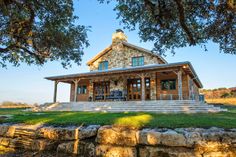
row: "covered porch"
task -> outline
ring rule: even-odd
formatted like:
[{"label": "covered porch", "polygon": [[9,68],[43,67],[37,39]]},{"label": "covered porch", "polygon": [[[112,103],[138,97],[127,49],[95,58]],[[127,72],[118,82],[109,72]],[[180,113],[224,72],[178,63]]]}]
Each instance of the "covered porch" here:
[{"label": "covered porch", "polygon": [[70,96],[70,102],[87,101],[136,101],[159,100],[198,100],[198,88],[202,86],[191,66],[191,64],[187,62],[187,63],[172,64],[158,65],[151,65],[143,67],[133,67],[124,69],[120,69],[101,71],[92,72],[77,74],[52,77],[45,78],[54,81],[54,93],[53,102],[57,102],[57,89],[58,83],[68,83],[71,85]]}]

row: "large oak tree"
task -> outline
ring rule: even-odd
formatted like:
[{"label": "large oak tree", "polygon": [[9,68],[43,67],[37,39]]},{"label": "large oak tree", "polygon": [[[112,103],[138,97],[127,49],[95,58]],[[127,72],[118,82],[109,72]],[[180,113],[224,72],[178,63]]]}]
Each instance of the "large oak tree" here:
[{"label": "large oak tree", "polygon": [[[117,3],[114,9],[117,11],[118,16],[125,25],[126,28],[133,29],[139,29],[139,35],[143,41],[154,41],[154,52],[164,54],[168,50],[173,50],[176,48],[197,45],[202,45],[205,49],[205,45],[208,41],[212,41],[218,44],[221,51],[230,54],[236,54],[236,0],[117,0]],[[110,0],[100,0],[100,2],[110,2]]]},{"label": "large oak tree", "polygon": [[[128,29],[138,29],[140,37],[143,41],[154,41],[154,53],[165,54],[166,50],[175,50],[176,48],[194,45],[200,45],[204,46],[209,41],[219,44],[220,50],[225,53],[236,54],[236,13],[235,0],[144,0],[116,0],[116,7],[114,8],[117,12],[118,16]],[[88,46],[87,35],[88,28],[82,25],[75,25],[77,17],[73,15],[73,0],[0,0],[0,66],[6,66],[7,61],[17,65],[22,62],[29,64],[34,64],[41,65],[48,61],[58,60],[62,62],[63,66],[71,65],[71,60],[80,65],[84,47]],[[101,2],[108,2],[111,0],[97,0]]]},{"label": "large oak tree", "polygon": [[7,61],[15,65],[19,65],[19,63],[24,62],[28,64],[34,64],[41,65],[48,61],[59,60],[64,67],[71,65],[71,60],[78,64],[81,64],[81,57],[83,53],[83,47],[88,46],[87,35],[87,27],[80,25],[75,25],[77,17],[73,15],[73,0],[0,0],[0,66],[6,66]]}]

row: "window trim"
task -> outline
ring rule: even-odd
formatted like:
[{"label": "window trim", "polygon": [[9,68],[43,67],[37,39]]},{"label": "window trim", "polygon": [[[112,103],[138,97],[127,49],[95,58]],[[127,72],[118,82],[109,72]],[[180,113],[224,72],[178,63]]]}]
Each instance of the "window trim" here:
[{"label": "window trim", "polygon": [[[77,93],[78,95],[82,95],[87,94],[88,90],[87,92],[87,85],[78,85],[77,88]],[[80,91],[79,89],[80,87]],[[84,87],[85,87],[85,88],[84,89]]]},{"label": "window trim", "polygon": [[[131,62],[132,62],[132,66],[134,67],[138,66],[143,66],[144,64],[144,56],[134,56],[136,57],[132,57]],[[142,64],[143,65],[139,64],[141,62],[137,60],[143,58],[142,60],[143,61]],[[133,64],[135,62],[132,60],[137,59],[136,61],[136,65]]]},{"label": "window trim", "polygon": [[[106,61],[103,61],[99,62],[98,67],[98,69],[99,71],[108,70],[109,64],[109,62],[105,60]],[[102,69],[100,69],[100,64],[102,67]],[[107,68],[105,64],[105,63],[107,63]]]},{"label": "window trim", "polygon": [[[176,79],[165,79],[160,81],[161,86],[161,90],[164,91],[172,91],[178,89],[176,88],[177,86],[176,82],[177,84]],[[168,88],[169,89],[163,89],[162,81],[163,82],[164,81],[168,82]],[[169,84],[170,81],[174,81],[175,83],[175,88],[174,89],[170,89],[170,82]]]}]

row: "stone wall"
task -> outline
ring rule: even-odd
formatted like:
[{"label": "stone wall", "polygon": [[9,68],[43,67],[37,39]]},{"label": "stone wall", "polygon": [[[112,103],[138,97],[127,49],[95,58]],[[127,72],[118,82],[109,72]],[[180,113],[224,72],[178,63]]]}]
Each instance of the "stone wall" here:
[{"label": "stone wall", "polygon": [[131,67],[132,65],[132,57],[144,56],[144,63],[145,65],[150,64],[159,64],[161,63],[159,59],[155,56],[151,54],[134,49],[128,47],[123,45],[122,43],[116,43],[118,44],[113,44],[112,49],[108,52],[106,53],[95,61],[89,66],[90,71],[94,71],[98,70],[98,66],[100,62],[104,61],[108,61],[108,67],[109,69],[116,68],[124,68]]},{"label": "stone wall", "polygon": [[179,157],[236,157],[236,129],[230,129],[226,130],[219,128],[201,129],[203,128],[185,128],[169,129],[165,128],[159,129],[160,128],[153,129],[149,128],[141,129],[123,127],[113,126],[106,126],[92,125],[86,126],[54,127],[35,125],[36,126],[22,125],[14,125],[0,124],[0,146],[17,150],[24,150],[38,152],[49,152],[53,154],[57,154],[59,156],[70,156],[72,155],[90,157],[96,156],[101,157]]}]

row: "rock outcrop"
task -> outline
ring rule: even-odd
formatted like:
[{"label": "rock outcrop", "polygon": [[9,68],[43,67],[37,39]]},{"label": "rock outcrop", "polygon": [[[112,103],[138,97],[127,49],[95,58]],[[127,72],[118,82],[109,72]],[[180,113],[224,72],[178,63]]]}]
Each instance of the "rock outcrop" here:
[{"label": "rock outcrop", "polygon": [[115,126],[99,126],[97,125],[81,126],[57,127],[36,125],[24,125],[16,124],[18,125],[0,124],[0,146],[17,150],[24,150],[40,152],[47,151],[60,156],[63,154],[70,156],[72,155],[90,157],[98,156],[99,157],[154,157],[158,156],[175,157],[236,157],[236,129],[229,129],[227,130],[219,128],[201,129],[203,128],[179,128],[173,129],[161,128],[151,129],[149,128],[139,129]]}]

